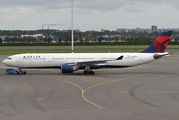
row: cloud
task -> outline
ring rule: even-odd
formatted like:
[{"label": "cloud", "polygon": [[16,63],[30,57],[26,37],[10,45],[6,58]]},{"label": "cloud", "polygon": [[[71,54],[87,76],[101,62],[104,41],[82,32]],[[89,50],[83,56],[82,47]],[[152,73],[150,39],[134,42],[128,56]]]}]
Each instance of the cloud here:
[{"label": "cloud", "polygon": [[[143,4],[160,4],[164,2],[161,0],[125,0],[92,0],[88,1],[84,0],[73,0],[74,2],[74,8],[79,9],[84,9],[98,11],[102,12],[106,12],[113,11],[127,5],[133,7],[132,9],[136,9],[137,6],[134,6],[138,4],[138,3]],[[29,7],[33,7],[37,9],[38,7],[43,8],[48,10],[53,9],[59,10],[64,9],[70,9],[71,7],[71,0],[11,0],[11,2],[10,2],[6,0],[1,0],[1,2],[0,6],[3,7],[13,7],[22,6]],[[177,2],[176,0],[171,0],[171,2],[171,4]],[[170,1],[164,1],[166,2],[170,2]],[[139,11],[141,10],[137,10],[135,11]]]},{"label": "cloud", "polygon": [[168,0],[170,1],[166,0],[165,0],[166,2],[167,3],[176,8],[179,9],[179,1],[177,0]]},{"label": "cloud", "polygon": [[123,10],[124,10],[124,12],[132,13],[141,12],[145,12],[146,10],[141,6],[144,6],[140,3],[133,3],[135,4],[130,4],[125,6]]},{"label": "cloud", "polygon": [[3,19],[9,19],[14,21],[17,20],[15,21],[19,20],[20,16],[26,14],[30,13],[28,12],[32,12],[34,11],[30,9],[22,6],[20,7],[6,8],[0,8],[0,15],[4,16],[3,17]]},{"label": "cloud", "polygon": [[[176,15],[178,12],[177,7],[179,10],[179,1],[175,0],[116,0],[87,0],[74,0],[74,22],[77,27],[84,30],[90,29],[94,29],[107,28],[113,29],[117,27],[125,27],[150,26],[151,24],[160,24],[162,20],[165,24],[169,21],[171,21],[171,17],[167,16],[175,16],[176,21],[178,19]],[[59,29],[67,28],[71,23],[71,0],[11,0],[11,2],[5,0],[1,0],[0,9],[0,15],[3,16],[0,24],[2,28],[7,29],[24,29],[28,28],[29,29],[40,28],[44,24],[48,24],[52,23],[59,24],[53,21],[60,21],[59,23],[63,24]],[[168,18],[166,23],[166,18]],[[159,22],[157,23],[157,19]],[[177,24],[177,22],[174,23]]]}]

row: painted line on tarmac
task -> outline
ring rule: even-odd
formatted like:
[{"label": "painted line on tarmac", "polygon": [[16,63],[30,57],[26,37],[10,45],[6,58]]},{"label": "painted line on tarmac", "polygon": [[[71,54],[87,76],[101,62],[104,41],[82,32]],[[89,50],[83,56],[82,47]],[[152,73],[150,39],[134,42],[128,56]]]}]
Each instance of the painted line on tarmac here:
[{"label": "painted line on tarmac", "polygon": [[89,103],[101,109],[103,109],[103,108],[96,104],[92,102],[85,98],[84,94],[85,90],[83,90],[83,88],[76,84],[68,81],[55,78],[43,76],[38,76],[44,78],[52,79],[64,82],[68,83],[77,87],[81,89],[82,93],[82,98]]},{"label": "painted line on tarmac", "polygon": [[101,109],[104,109],[102,107],[90,101],[86,98],[85,99],[84,93],[88,90],[97,86],[109,83],[120,81],[134,78],[145,76],[149,75],[154,74],[165,72],[174,70],[179,69],[179,68],[171,68],[173,69],[168,69],[166,70],[153,72],[145,74],[138,75],[129,77],[127,77],[115,80],[104,82],[93,85],[85,89],[84,89],[78,85],[74,83],[68,81],[55,78],[43,76],[39,76],[37,77],[52,79],[68,83],[77,87],[81,89],[82,93],[82,98],[89,103]]},{"label": "painted line on tarmac", "polygon": [[148,75],[160,73],[174,70],[179,69],[179,68],[174,68],[170,69],[161,71],[156,72],[158,71],[155,72],[144,74],[134,76],[123,78],[116,80],[109,81],[97,84],[94,85],[89,87],[84,90],[85,91],[89,89],[103,84],[115,82],[124,80],[128,79],[135,78]]},{"label": "painted line on tarmac", "polygon": [[[85,89],[84,92],[88,90],[97,86],[109,83],[120,81],[134,78],[145,76],[149,75],[154,74],[165,72],[174,70],[179,69],[179,68],[174,68],[170,69],[161,71],[156,72],[158,71],[155,72],[144,74],[134,76],[123,78],[116,80],[109,81],[101,83],[96,84]],[[126,93],[129,91],[125,92],[127,91],[124,92]]]}]

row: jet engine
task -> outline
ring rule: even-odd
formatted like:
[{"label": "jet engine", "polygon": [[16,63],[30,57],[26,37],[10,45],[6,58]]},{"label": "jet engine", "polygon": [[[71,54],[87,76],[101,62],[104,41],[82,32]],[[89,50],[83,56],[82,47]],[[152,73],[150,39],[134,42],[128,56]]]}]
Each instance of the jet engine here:
[{"label": "jet engine", "polygon": [[61,68],[62,73],[73,73],[73,72],[78,70],[78,67],[77,66],[69,65],[62,65]]}]

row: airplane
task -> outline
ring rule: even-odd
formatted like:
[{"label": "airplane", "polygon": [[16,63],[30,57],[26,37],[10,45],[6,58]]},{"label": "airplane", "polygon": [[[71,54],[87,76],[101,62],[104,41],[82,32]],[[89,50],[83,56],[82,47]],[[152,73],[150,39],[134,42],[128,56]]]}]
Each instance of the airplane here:
[{"label": "airplane", "polygon": [[170,54],[164,50],[166,49],[172,33],[172,31],[164,31],[148,48],[143,51],[139,53],[36,53],[18,54],[10,56],[2,62],[6,65],[11,67],[15,67],[19,69],[21,72],[21,69],[28,68],[60,68],[62,73],[72,73],[80,69],[84,69],[84,74],[87,75],[92,75],[96,74],[91,70],[93,69],[106,68],[119,68],[130,67],[134,66],[151,62],[156,60],[164,56],[166,56]]}]

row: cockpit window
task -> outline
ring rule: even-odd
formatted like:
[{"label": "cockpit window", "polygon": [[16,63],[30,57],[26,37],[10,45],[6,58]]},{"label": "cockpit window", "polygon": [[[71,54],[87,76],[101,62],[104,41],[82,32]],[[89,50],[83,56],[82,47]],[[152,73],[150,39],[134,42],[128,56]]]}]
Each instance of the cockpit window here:
[{"label": "cockpit window", "polygon": [[6,58],[9,60],[11,60],[11,58]]}]

